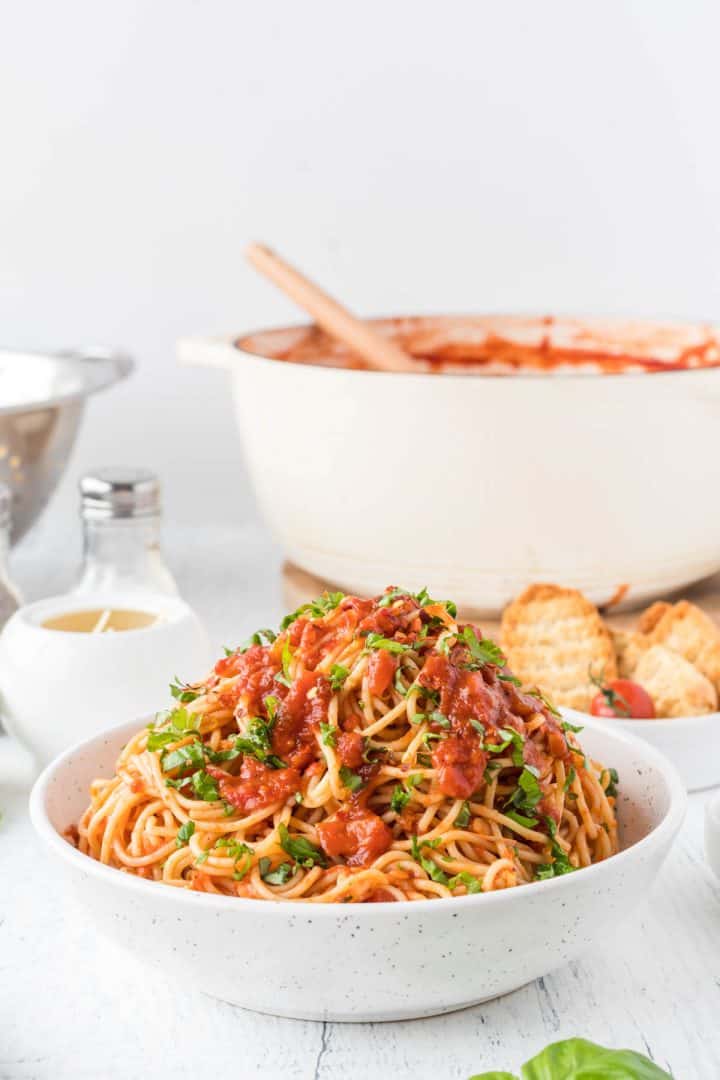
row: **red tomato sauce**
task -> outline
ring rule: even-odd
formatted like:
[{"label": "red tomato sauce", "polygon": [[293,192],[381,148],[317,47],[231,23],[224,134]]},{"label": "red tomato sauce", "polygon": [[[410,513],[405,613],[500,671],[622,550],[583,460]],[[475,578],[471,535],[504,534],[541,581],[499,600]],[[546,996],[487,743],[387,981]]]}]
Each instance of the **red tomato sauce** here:
[{"label": "red tomato sauce", "polygon": [[265,712],[263,702],[265,697],[269,695],[279,696],[285,691],[275,679],[281,668],[280,662],[276,661],[270,649],[260,645],[253,645],[245,653],[234,653],[220,660],[215,666],[215,674],[222,678],[236,677],[237,681],[230,691],[225,692],[224,698],[233,699],[227,703],[236,705],[242,699],[249,715],[259,715]]},{"label": "red tomato sauce", "polygon": [[389,848],[393,838],[391,831],[378,815],[356,803],[350,803],[344,805],[331,816],[317,825],[317,831],[321,846],[329,857],[344,857],[350,866],[366,866]]},{"label": "red tomato sauce", "polygon": [[370,656],[367,671],[369,693],[374,696],[382,696],[390,686],[397,670],[398,664],[398,659],[385,649],[373,650]]},{"label": "red tomato sauce", "polygon": [[313,672],[306,672],[295,679],[281,704],[272,732],[272,751],[289,764],[301,769],[315,757],[317,744],[316,732],[321,722],[327,722],[328,707],[332,692],[328,678]]},{"label": "red tomato sauce", "polygon": [[250,756],[244,756],[238,777],[234,776],[215,766],[207,765],[207,772],[217,780],[220,794],[223,799],[244,814],[259,810],[276,802],[283,801],[300,789],[300,773],[294,768],[272,769]]},{"label": "red tomato sauce", "polygon": [[357,770],[363,765],[364,745],[364,740],[360,732],[342,732],[337,737],[336,748],[341,764],[353,770]]}]

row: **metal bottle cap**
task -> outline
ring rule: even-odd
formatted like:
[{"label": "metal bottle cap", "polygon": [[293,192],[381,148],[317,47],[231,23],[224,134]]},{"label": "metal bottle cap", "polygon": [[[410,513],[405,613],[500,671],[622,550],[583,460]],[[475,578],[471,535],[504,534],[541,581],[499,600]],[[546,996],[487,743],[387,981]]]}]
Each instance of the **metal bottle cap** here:
[{"label": "metal bottle cap", "polygon": [[160,485],[157,477],[151,470],[129,467],[108,467],[87,472],[80,480],[81,510],[83,517],[96,520],[114,518],[135,518],[158,515],[161,509],[160,496]]},{"label": "metal bottle cap", "polygon": [[12,495],[10,490],[4,483],[0,483],[0,529],[8,529],[11,524],[12,500]]}]

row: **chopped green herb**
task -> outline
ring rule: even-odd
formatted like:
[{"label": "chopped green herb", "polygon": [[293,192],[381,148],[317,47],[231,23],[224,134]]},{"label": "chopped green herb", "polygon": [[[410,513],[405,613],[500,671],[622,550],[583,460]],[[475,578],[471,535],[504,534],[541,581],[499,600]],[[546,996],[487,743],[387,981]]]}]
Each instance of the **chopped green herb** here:
[{"label": "chopped green herb", "polygon": [[195,690],[191,685],[183,682],[175,675],[175,681],[169,686],[172,697],[184,704],[190,703],[200,696],[200,692]]},{"label": "chopped green herb", "polygon": [[339,771],[340,780],[349,791],[354,792],[363,786],[363,781],[361,777],[343,764]]},{"label": "chopped green herb", "polygon": [[537,819],[525,816],[511,810],[509,811],[504,811],[506,817],[507,817],[518,824],[527,828],[532,829],[536,827],[538,823]]},{"label": "chopped green herb", "polygon": [[269,695],[264,698],[264,703],[270,724],[274,724],[279,706],[280,703],[278,698],[273,695]]},{"label": "chopped green herb", "polygon": [[560,720],[561,715],[557,709],[552,703],[538,688],[534,688],[534,689],[527,691],[528,695],[534,697],[540,701],[545,708],[554,716]]},{"label": "chopped green herb", "polygon": [[509,683],[517,687],[523,685],[520,679],[513,675],[500,672],[498,673],[498,677],[501,681]]},{"label": "chopped green herb", "polygon": [[552,839],[551,849],[553,860],[551,863],[538,865],[536,872],[536,880],[542,880],[563,875],[572,872],[576,869],[570,862],[568,856],[559,844],[556,839]]},{"label": "chopped green herb", "polygon": [[218,801],[220,797],[217,785],[215,779],[202,769],[193,774],[192,779],[192,786],[195,793],[199,799],[209,802]]},{"label": "chopped green herb", "polygon": [[576,777],[576,771],[574,767],[575,766],[571,766],[565,779],[563,786],[563,792],[567,793],[570,789]]},{"label": "chopped green herb", "polygon": [[470,804],[466,799],[462,804],[461,808],[455,818],[454,824],[457,828],[465,829],[470,821],[471,815]]},{"label": "chopped green herb", "polygon": [[300,835],[292,837],[284,824],[280,824],[279,828],[280,844],[283,849],[294,861],[297,865],[307,868],[317,865],[323,867],[327,866],[327,860],[322,850]]},{"label": "chopped green herb", "polygon": [[438,841],[424,841],[418,842],[417,836],[413,836],[411,842],[411,854],[413,859],[418,862],[432,880],[442,884],[447,885],[449,880],[447,875],[440,869],[434,860],[422,854],[422,848],[427,847],[436,848]]},{"label": "chopped green herb", "polygon": [[196,740],[191,743],[169,752],[164,753],[161,760],[161,766],[164,772],[169,772],[176,768],[203,767],[205,763],[204,746],[200,741]]},{"label": "chopped green herb", "polygon": [[365,644],[367,649],[383,649],[394,654],[398,654],[406,652],[410,650],[411,646],[384,637],[380,634],[373,632],[369,632],[365,639]]},{"label": "chopped green herb", "polygon": [[450,633],[440,637],[436,645],[436,651],[448,657],[451,647],[455,644],[457,639],[454,634]]},{"label": "chopped green herb", "polygon": [[301,616],[307,614],[314,619],[320,619],[336,608],[344,598],[345,594],[339,591],[330,593],[326,592],[314,601],[302,605],[292,613],[285,616],[280,627],[283,631]]},{"label": "chopped green herb", "polygon": [[343,686],[349,674],[349,670],[342,665],[332,664],[330,671],[330,681],[332,691],[339,691]]},{"label": "chopped green herb", "polygon": [[614,767],[604,770],[603,776],[608,773],[609,779],[605,787],[605,794],[609,797],[617,797],[617,786],[619,782],[618,772]]},{"label": "chopped green herb", "polygon": [[402,785],[398,784],[393,790],[391,801],[391,809],[397,814],[401,813],[408,803],[410,799],[410,793]]},{"label": "chopped green herb", "polygon": [[542,798],[543,793],[539,783],[537,771],[534,767],[526,765],[521,772],[518,782],[518,786],[505,804],[506,810],[513,807],[523,812],[532,812]]},{"label": "chopped green herb", "polygon": [[486,638],[478,639],[473,628],[465,625],[460,635],[461,639],[468,648],[475,664],[482,666],[489,664],[504,668],[506,661],[504,656],[498,645],[491,640]]},{"label": "chopped green herb", "polygon": [[400,588],[396,588],[383,595],[383,597],[378,601],[377,608],[385,608],[391,605],[397,599],[403,596],[408,596],[412,595],[407,590]]},{"label": "chopped green herb", "polygon": [[275,755],[271,753],[271,723],[255,716],[250,720],[244,733],[236,737],[234,743],[235,750],[254,757],[264,764],[276,769],[285,767],[285,763]]},{"label": "chopped green herb", "polygon": [[567,721],[563,720],[560,725],[563,732],[567,732],[578,733],[583,730],[583,725],[574,725]]},{"label": "chopped green herb", "polygon": [[448,887],[452,889],[456,888],[460,884],[465,885],[468,893],[473,894],[482,892],[482,881],[478,878],[466,871],[462,871],[450,878],[448,882]]},{"label": "chopped green herb", "polygon": [[497,754],[503,752],[512,744],[513,748],[512,755],[513,764],[519,767],[523,766],[523,755],[524,739],[522,735],[514,729],[509,728],[505,729],[499,729],[499,733],[503,738],[503,742],[498,744],[494,743],[485,743],[482,749],[492,754]]},{"label": "chopped green herb", "polygon": [[180,740],[191,734],[200,734],[193,726],[195,718],[182,706],[171,711],[162,722],[168,725],[158,729],[154,725],[150,725],[151,730],[148,736],[147,749],[151,751],[155,751]]},{"label": "chopped green herb", "polygon": [[195,822],[189,818],[179,829],[176,838],[176,846],[181,847],[187,844],[195,831]]},{"label": "chopped green herb", "polygon": [[199,855],[195,861],[195,865],[198,866],[204,864],[207,860],[209,858],[210,852],[209,850],[205,850]]},{"label": "chopped green herb", "polygon": [[324,745],[335,747],[336,743],[337,728],[333,725],[325,722],[320,722],[321,740]]},{"label": "chopped green herb", "polygon": [[258,866],[261,878],[267,883],[273,885],[281,885],[286,883],[289,878],[293,875],[293,867],[290,863],[284,862],[278,865],[275,869],[271,869],[271,859],[267,857],[261,857],[258,862]]}]

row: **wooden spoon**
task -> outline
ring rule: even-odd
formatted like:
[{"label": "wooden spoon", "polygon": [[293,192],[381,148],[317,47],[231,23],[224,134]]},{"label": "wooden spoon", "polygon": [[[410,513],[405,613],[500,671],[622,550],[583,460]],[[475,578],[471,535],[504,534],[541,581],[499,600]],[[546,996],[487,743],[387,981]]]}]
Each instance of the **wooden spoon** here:
[{"label": "wooden spoon", "polygon": [[416,372],[422,369],[400,346],[374,329],[371,325],[357,318],[315,284],[265,246],[252,243],[246,250],[245,255],[249,262],[307,312],[330,336],[346,345],[349,349],[361,356],[370,367],[376,370],[399,372]]}]

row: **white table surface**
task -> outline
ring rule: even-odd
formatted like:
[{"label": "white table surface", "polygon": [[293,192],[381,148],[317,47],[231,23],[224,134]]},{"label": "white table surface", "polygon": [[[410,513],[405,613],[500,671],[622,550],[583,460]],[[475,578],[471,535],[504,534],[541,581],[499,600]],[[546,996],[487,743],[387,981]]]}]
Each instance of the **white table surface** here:
[{"label": "white table surface", "polygon": [[[716,1080],[720,1075],[720,886],[705,864],[702,843],[704,793],[691,797],[688,816],[677,843],[647,901],[613,932],[606,945],[505,998],[441,1018],[386,1024],[339,1025],[286,1020],[259,1015],[211,999],[192,989],[192,971],[179,987],[96,935],[64,890],[26,818],[29,764],[7,737],[0,737],[0,1058],[0,1080],[132,1080],[136,1077],[179,1080],[221,1076],[321,1080],[411,1077],[415,1080],[462,1080],[489,1068],[514,1070],[550,1041],[578,1035],[609,1045],[644,1051],[679,1080]],[[281,613],[280,555],[258,526],[241,529],[168,530],[167,552],[184,594],[205,619],[217,645],[240,639],[259,625],[272,625]],[[69,579],[76,545],[59,540],[50,518],[15,554],[14,572],[29,599],[63,590]]]}]

